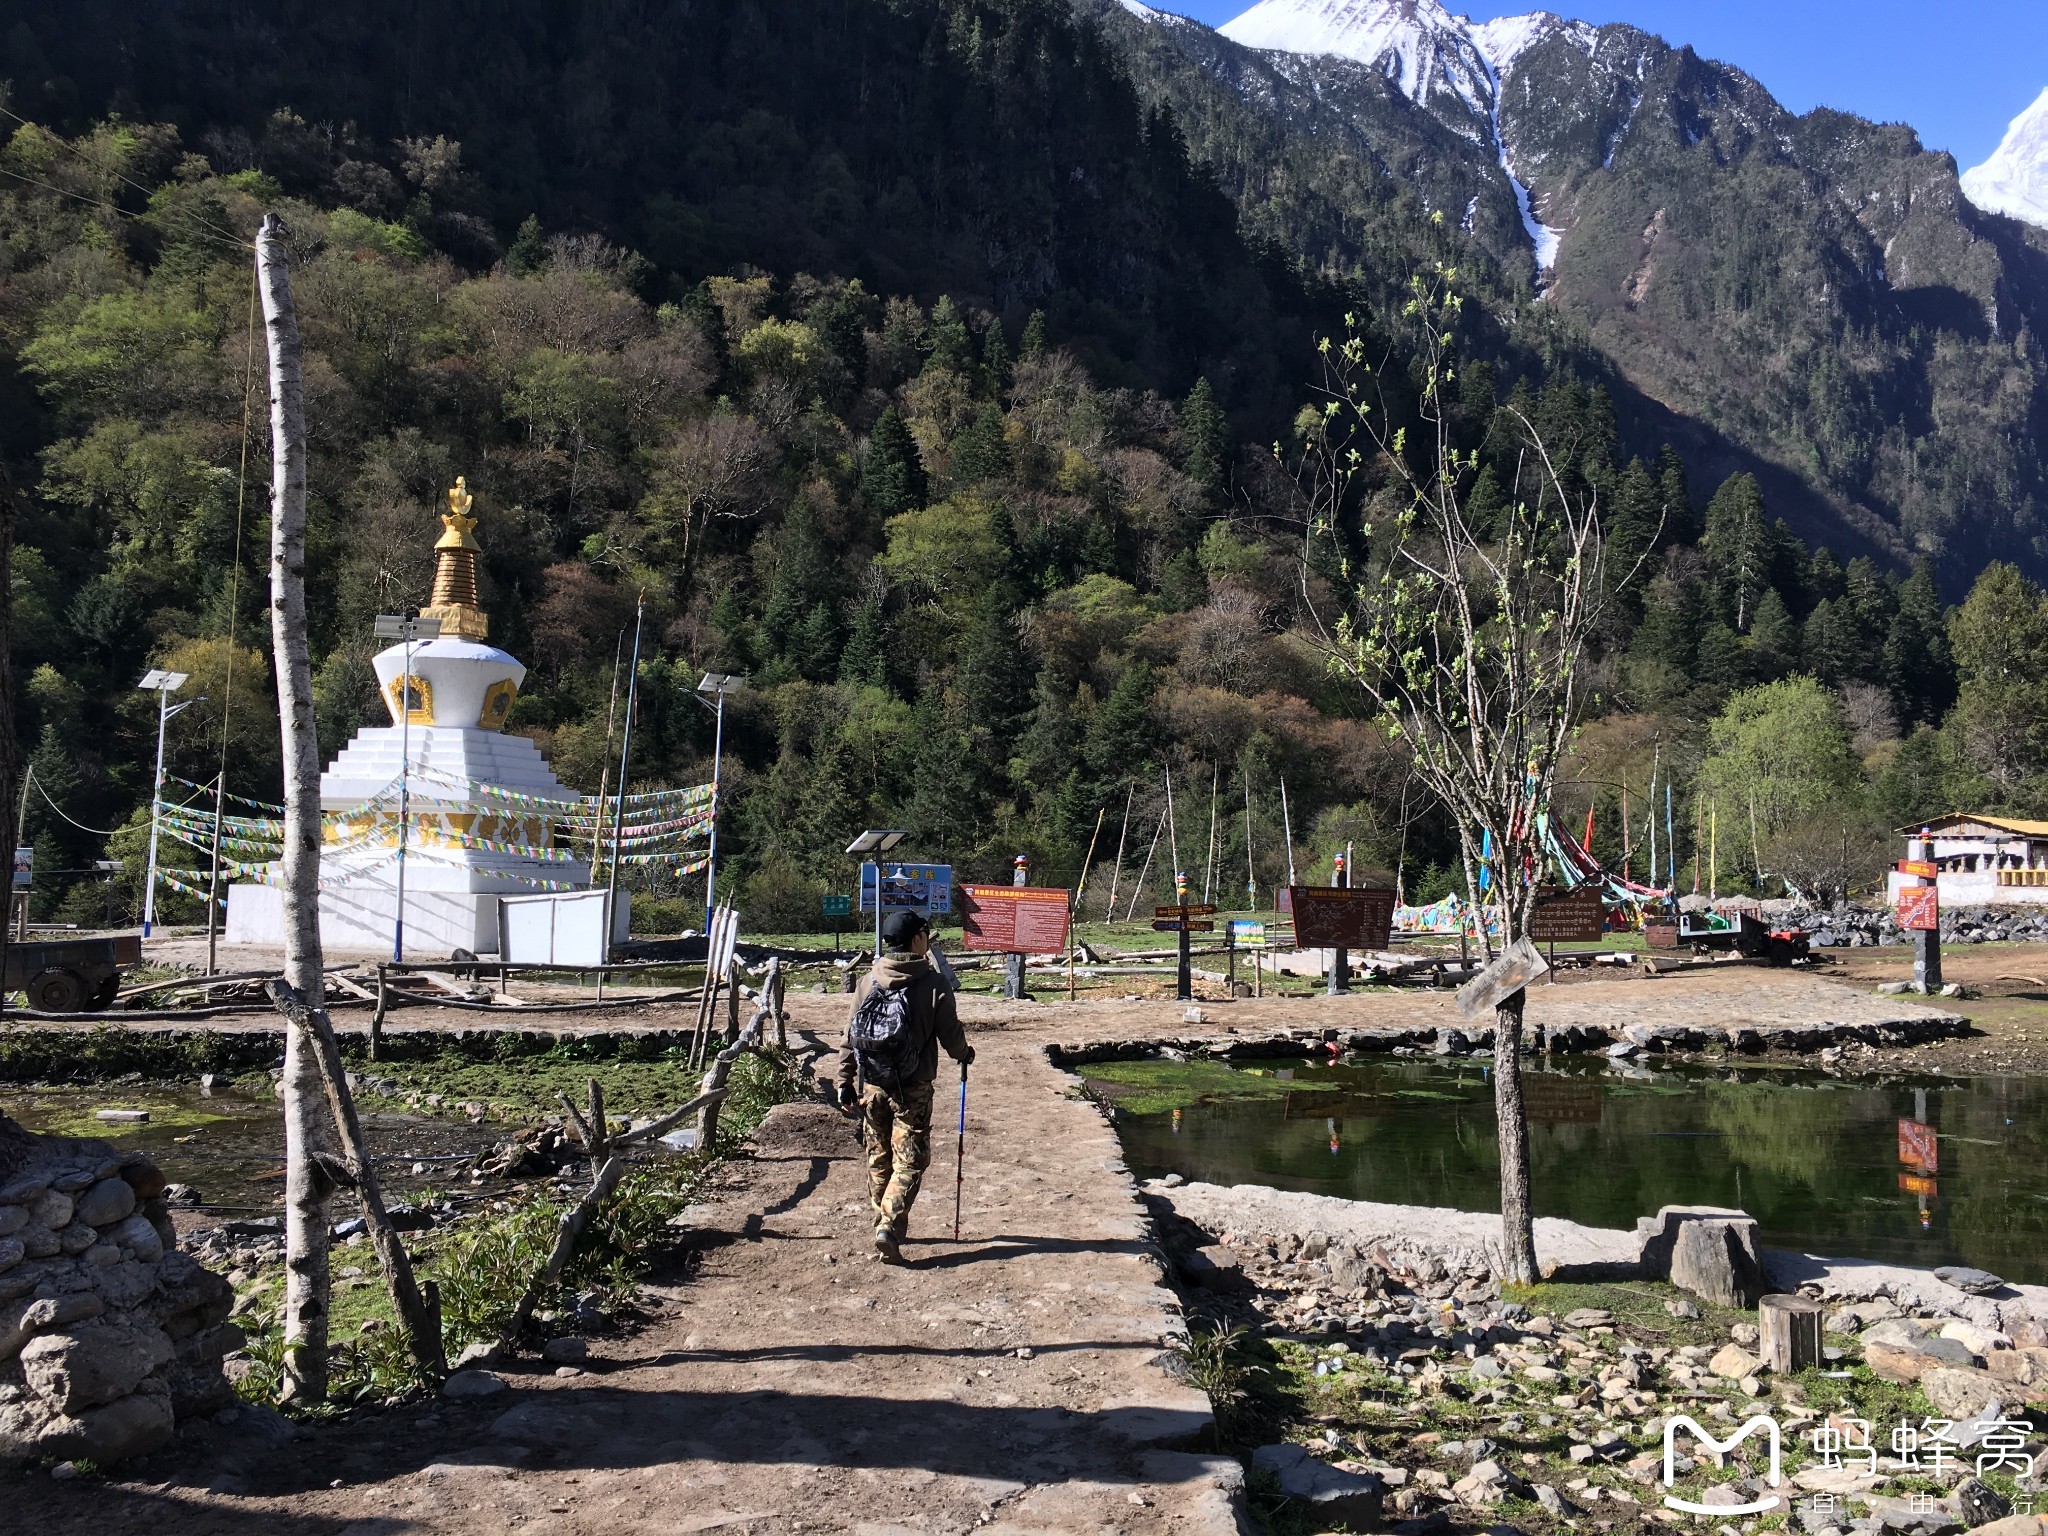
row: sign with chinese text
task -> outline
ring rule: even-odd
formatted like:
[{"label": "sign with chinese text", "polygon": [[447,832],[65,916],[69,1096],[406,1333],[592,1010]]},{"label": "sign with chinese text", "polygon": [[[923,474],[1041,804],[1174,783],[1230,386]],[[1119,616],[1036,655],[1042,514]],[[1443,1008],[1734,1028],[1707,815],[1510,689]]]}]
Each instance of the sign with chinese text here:
[{"label": "sign with chinese text", "polygon": [[859,909],[863,912],[875,912],[878,875],[882,910],[912,910],[928,916],[933,913],[950,913],[952,909],[952,871],[950,866],[871,861],[862,864]]},{"label": "sign with chinese text", "polygon": [[1068,941],[1071,894],[1064,889],[972,884],[960,887],[964,948],[1012,953],[1042,953],[1063,951]]},{"label": "sign with chinese text", "polygon": [[1213,904],[1202,903],[1155,907],[1155,918],[1208,916],[1215,913],[1216,908]]},{"label": "sign with chinese text", "polygon": [[1897,1122],[1897,1148],[1899,1161],[1923,1173],[1931,1174],[1939,1172],[1937,1134],[1933,1127],[1908,1118],[1900,1118]]},{"label": "sign with chinese text", "polygon": [[1900,888],[1896,896],[1899,927],[1909,931],[1939,932],[1939,918],[1936,888],[1932,887]]},{"label": "sign with chinese text", "polygon": [[1187,932],[1192,933],[1213,931],[1215,926],[1213,920],[1199,919],[1160,918],[1152,922],[1152,930],[1162,932]]},{"label": "sign with chinese text", "polygon": [[1529,935],[1538,944],[1599,942],[1604,928],[1604,912],[1598,888],[1589,885],[1553,894],[1539,895],[1531,916]]},{"label": "sign with chinese text", "polygon": [[1386,888],[1362,887],[1287,887],[1293,913],[1297,948],[1308,949],[1333,948],[1365,950],[1386,948],[1390,939],[1396,892]]},{"label": "sign with chinese text", "polygon": [[850,914],[852,906],[852,897],[844,894],[827,894],[822,899],[822,915],[829,917],[844,917]]},{"label": "sign with chinese text", "polygon": [[1937,871],[1935,864],[1928,860],[1902,860],[1897,863],[1897,872],[1903,875],[1932,879],[1936,877]]}]

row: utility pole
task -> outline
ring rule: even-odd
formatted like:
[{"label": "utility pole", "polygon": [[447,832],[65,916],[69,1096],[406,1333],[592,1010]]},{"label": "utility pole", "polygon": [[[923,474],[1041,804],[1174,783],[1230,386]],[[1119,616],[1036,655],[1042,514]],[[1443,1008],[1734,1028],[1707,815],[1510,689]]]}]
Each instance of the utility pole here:
[{"label": "utility pole", "polygon": [[[311,1008],[324,1006],[318,886],[321,845],[318,751],[305,598],[307,456],[300,341],[289,275],[284,225],[273,213],[263,218],[255,249],[267,345],[273,451],[271,582],[272,640],[278,698],[286,806],[281,875],[285,939],[285,979]],[[282,1086],[286,1149],[285,1214],[286,1273],[282,1399],[298,1403],[319,1402],[327,1394],[329,1317],[328,1178],[314,1158],[329,1151],[321,1123],[325,1091],[315,1051],[305,1028],[287,1028]]]}]

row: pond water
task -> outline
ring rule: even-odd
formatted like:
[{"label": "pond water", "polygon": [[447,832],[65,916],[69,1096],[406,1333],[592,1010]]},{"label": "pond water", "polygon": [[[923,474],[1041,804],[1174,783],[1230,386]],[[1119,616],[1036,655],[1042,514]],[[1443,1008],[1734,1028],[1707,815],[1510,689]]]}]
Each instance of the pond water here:
[{"label": "pond water", "polygon": [[[193,1085],[125,1085],[0,1089],[0,1107],[28,1129],[45,1133],[98,1138],[148,1155],[172,1182],[193,1185],[200,1193],[202,1209],[221,1215],[270,1214],[281,1202],[283,1181],[283,1125],[280,1105],[274,1097],[252,1097],[224,1087],[208,1094]],[[364,1132],[387,1180],[403,1187],[452,1183],[467,1161],[506,1139],[504,1125],[473,1125],[464,1120],[363,1112]],[[94,1117],[100,1109],[147,1110],[147,1123],[104,1123]],[[416,1180],[409,1173],[414,1162],[424,1163],[427,1171]]]},{"label": "pond water", "polygon": [[[1624,1230],[1663,1204],[1698,1203],[1738,1207],[1755,1215],[1766,1245],[1929,1266],[1964,1262],[2018,1281],[2048,1282],[2048,1080],[2013,1077],[1840,1079],[1822,1073],[1675,1067],[1655,1071],[1601,1061],[1532,1065],[1525,1071],[1536,1214]],[[1356,1199],[1489,1211],[1499,1209],[1491,1063],[1428,1058],[1328,1064],[1277,1062],[1234,1069],[1206,1063],[1134,1062],[1092,1064],[1082,1070],[1092,1090],[1110,1104],[1129,1165],[1141,1178],[1171,1174],[1222,1184],[1249,1183]],[[1902,1119],[1933,1128],[1933,1168],[1902,1162]]]}]

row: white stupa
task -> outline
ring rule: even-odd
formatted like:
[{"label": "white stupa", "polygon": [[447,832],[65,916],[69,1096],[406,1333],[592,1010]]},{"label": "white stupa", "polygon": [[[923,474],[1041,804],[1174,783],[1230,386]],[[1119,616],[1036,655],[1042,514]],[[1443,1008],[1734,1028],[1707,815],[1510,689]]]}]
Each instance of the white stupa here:
[{"label": "white stupa", "polygon": [[[514,656],[485,642],[489,622],[478,601],[472,498],[459,478],[443,517],[431,603],[421,614],[440,622],[438,639],[390,646],[373,659],[392,724],[361,728],[320,779],[324,827],[320,903],[322,946],[390,952],[399,910],[400,799],[405,796],[404,929],[406,959],[444,958],[460,947],[476,955],[497,952],[499,898],[589,889],[591,866],[557,848],[559,818],[582,808],[582,798],[559,781],[533,742],[502,729],[527,670]],[[272,883],[245,883],[230,888],[226,928],[231,942],[283,943],[282,891]]]}]

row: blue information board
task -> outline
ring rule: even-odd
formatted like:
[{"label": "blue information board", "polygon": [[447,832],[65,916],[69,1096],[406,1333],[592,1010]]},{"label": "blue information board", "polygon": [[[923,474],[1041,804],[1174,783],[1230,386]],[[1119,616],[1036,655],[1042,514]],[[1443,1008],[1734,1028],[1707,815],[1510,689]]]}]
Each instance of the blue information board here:
[{"label": "blue information board", "polygon": [[875,912],[878,874],[882,910],[911,910],[927,916],[952,911],[952,871],[950,866],[891,862],[876,863],[871,861],[861,865],[859,911]]}]

